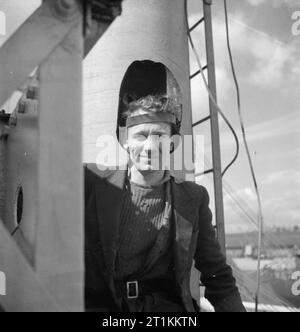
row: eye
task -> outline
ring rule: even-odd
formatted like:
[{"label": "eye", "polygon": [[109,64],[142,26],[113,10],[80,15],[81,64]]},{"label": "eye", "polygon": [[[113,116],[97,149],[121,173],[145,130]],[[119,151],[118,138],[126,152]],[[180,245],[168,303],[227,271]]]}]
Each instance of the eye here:
[{"label": "eye", "polygon": [[146,136],[141,134],[136,134],[138,135],[134,135],[134,138],[139,141],[143,141],[146,140]]}]

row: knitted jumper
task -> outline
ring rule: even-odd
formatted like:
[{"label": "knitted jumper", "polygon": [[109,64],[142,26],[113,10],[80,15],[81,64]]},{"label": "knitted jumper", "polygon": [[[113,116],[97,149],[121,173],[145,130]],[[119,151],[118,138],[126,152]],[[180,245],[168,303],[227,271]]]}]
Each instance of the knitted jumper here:
[{"label": "knitted jumper", "polygon": [[[167,274],[170,263],[170,257],[162,259],[164,254],[169,250],[169,244],[170,218],[166,203],[166,191],[168,178],[170,177],[166,176],[160,185],[155,187],[145,187],[128,181],[123,201],[121,213],[119,248],[116,264],[116,280],[127,280],[141,278],[148,268],[147,277],[148,279],[151,273],[153,277],[159,277],[163,274]],[[149,267],[154,268],[154,273],[149,271]]]}]

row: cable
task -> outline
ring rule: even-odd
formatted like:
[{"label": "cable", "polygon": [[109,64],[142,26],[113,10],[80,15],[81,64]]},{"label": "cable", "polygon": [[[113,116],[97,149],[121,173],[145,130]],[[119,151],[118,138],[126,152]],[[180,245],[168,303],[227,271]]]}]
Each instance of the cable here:
[{"label": "cable", "polygon": [[[256,229],[258,228],[258,224],[256,218],[256,213],[250,208],[246,202],[246,201],[239,197],[235,197],[233,193],[236,191],[230,186],[229,182],[224,179],[223,180],[223,187],[225,191],[231,199],[236,205],[243,214],[250,222],[255,228]],[[284,247],[280,241],[276,239],[276,237],[271,234],[266,234],[265,239],[269,240],[269,243],[273,244],[280,248],[284,249]],[[204,164],[207,168],[211,168],[211,166],[206,157],[204,159]]]},{"label": "cable", "polygon": [[[231,65],[233,75],[237,91],[237,97],[239,117],[243,136],[243,139],[249,163],[257,197],[258,201],[258,222],[259,226],[258,247],[258,255],[257,278],[257,288],[255,296],[255,310],[258,311],[258,301],[260,289],[260,271],[261,259],[263,218],[262,211],[261,201],[259,193],[254,170],[247,142],[243,120],[241,112],[240,97],[239,87],[235,72],[230,44],[229,35],[228,15],[227,8],[227,4],[226,0],[224,0],[226,24],[227,42]],[[211,92],[203,72],[201,61],[199,56],[195,48],[191,35],[189,31],[188,19],[187,0],[185,0],[185,11],[186,21],[188,36],[191,46],[196,58],[201,74],[204,83],[209,95],[210,99],[224,120],[231,130],[233,134],[236,141],[237,147],[236,155],[232,161],[225,169],[221,176],[223,176],[226,172],[236,160],[239,153],[239,142],[236,133],[218,105],[214,97]]]},{"label": "cable", "polygon": [[223,119],[230,129],[233,134],[236,144],[236,152],[234,157],[227,167],[226,167],[222,173],[222,177],[224,176],[227,171],[234,163],[236,161],[239,154],[239,141],[236,133],[229,121],[218,105],[218,104],[213,95],[208,85],[206,78],[204,74],[203,69],[200,58],[196,50],[193,42],[192,37],[189,31],[188,16],[187,4],[187,0],[185,0],[185,14],[187,30],[189,41],[196,59],[201,75],[207,91],[209,95],[210,99]]},{"label": "cable", "polygon": [[[232,194],[234,190],[229,183],[224,180],[224,189],[234,202],[241,211],[257,229],[257,222],[255,216],[256,215],[243,199],[237,198]],[[248,292],[247,296],[249,300],[253,300],[252,292],[251,288],[255,288],[255,281],[243,271],[238,269],[239,268],[233,265],[232,268],[235,273],[239,286]],[[262,288],[261,293],[266,301],[266,297],[274,303],[287,307],[289,306],[288,302],[281,300],[274,295],[269,289]],[[267,236],[270,240],[270,242],[282,248],[285,248],[281,244],[274,236],[269,235]],[[204,162],[206,167],[211,167],[207,160],[207,158],[204,158]],[[254,285],[249,288],[245,284]],[[243,276],[243,281],[240,276]]]},{"label": "cable", "polygon": [[228,15],[227,4],[227,0],[224,0],[225,17],[226,27],[227,44],[230,60],[232,72],[236,88],[237,93],[237,97],[238,111],[242,133],[245,147],[251,172],[252,177],[254,184],[258,202],[258,222],[259,226],[258,233],[259,233],[258,238],[258,254],[257,277],[257,288],[255,298],[255,311],[258,312],[258,302],[260,289],[261,277],[260,273],[261,263],[262,242],[263,224],[263,218],[261,202],[260,194],[258,188],[254,169],[247,142],[243,119],[241,109],[240,97],[240,93],[239,86],[235,70],[231,48],[230,43],[229,32]]},{"label": "cable", "polygon": [[11,233],[12,238],[19,229],[19,226],[17,226]]}]

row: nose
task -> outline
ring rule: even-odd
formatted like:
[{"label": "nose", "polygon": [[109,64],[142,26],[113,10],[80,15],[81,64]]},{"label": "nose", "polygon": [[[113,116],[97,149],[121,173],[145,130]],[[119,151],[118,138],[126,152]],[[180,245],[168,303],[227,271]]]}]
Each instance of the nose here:
[{"label": "nose", "polygon": [[159,148],[158,144],[158,140],[156,136],[155,138],[155,135],[149,135],[146,141],[145,140],[144,149],[145,153],[147,153],[149,157],[150,155],[151,157],[151,153],[153,153],[157,152]]}]

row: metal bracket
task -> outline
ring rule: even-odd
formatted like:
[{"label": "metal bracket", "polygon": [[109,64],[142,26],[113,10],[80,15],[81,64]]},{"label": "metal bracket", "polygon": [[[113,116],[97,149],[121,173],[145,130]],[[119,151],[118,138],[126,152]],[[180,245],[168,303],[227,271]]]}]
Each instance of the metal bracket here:
[{"label": "metal bracket", "polygon": [[98,22],[107,22],[111,23],[117,16],[121,15],[122,9],[121,5],[122,1],[123,0],[89,0],[89,4],[91,7],[91,11],[92,19]]},{"label": "metal bracket", "polygon": [[[4,104],[14,91],[15,91],[25,83],[29,75],[50,55],[80,21],[82,15],[71,15],[68,19],[63,20],[54,14],[55,10],[53,0],[44,0],[41,7],[37,9],[7,41],[0,49],[0,74],[1,80],[6,83],[0,88],[0,105]],[[80,8],[76,5],[77,10]]]},{"label": "metal bracket", "polygon": [[89,52],[115,19],[117,16],[121,15],[122,9],[121,4],[123,0],[89,0],[84,3],[83,12],[84,10],[84,34],[85,38],[84,55],[86,56]]},{"label": "metal bracket", "polygon": [[[69,21],[74,19],[78,15],[80,7],[80,4],[78,0],[54,0],[56,1],[51,0],[49,4],[50,4],[50,7],[53,11],[53,15],[63,21]],[[47,1],[49,0],[45,0],[43,1]]]}]

